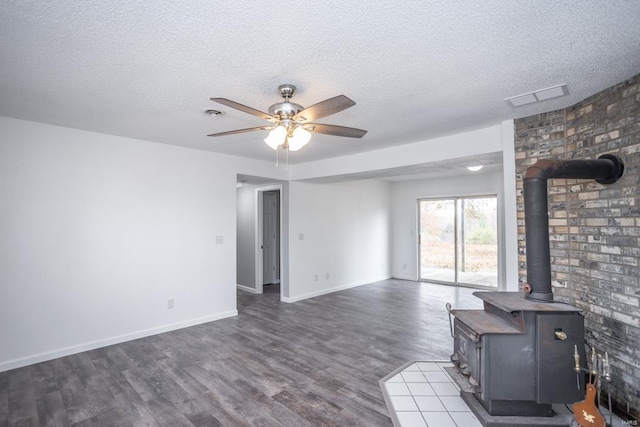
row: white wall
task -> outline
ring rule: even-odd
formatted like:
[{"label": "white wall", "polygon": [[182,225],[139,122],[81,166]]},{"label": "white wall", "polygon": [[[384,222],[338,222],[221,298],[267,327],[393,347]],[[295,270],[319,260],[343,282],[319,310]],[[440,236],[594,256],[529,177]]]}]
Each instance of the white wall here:
[{"label": "white wall", "polygon": [[[457,195],[498,194],[501,241],[499,256],[501,263],[499,274],[500,286],[507,290],[517,290],[517,232],[513,120],[508,120],[498,124],[475,130],[408,144],[390,147],[357,154],[294,165],[290,166],[289,178],[293,180],[314,179],[435,162],[490,153],[503,152],[504,174],[494,175],[489,179],[462,178],[442,181],[436,180],[407,182],[394,184],[392,191],[393,220],[391,253],[393,257],[392,276],[415,281],[418,277],[417,266],[417,244],[414,239],[417,225],[417,198],[424,198]],[[293,228],[291,242],[295,242],[296,236]]]},{"label": "white wall", "polygon": [[[139,337],[236,314],[235,285],[245,280],[236,272],[236,219],[244,224],[245,218],[236,217],[237,204],[242,204],[235,185],[237,174],[260,176],[283,182],[283,301],[293,301],[393,276],[403,277],[403,259],[414,272],[417,255],[407,252],[408,227],[415,226],[415,199],[407,205],[412,212],[394,208],[394,220],[391,226],[391,210],[403,193],[387,182],[361,181],[324,185],[284,180],[319,177],[442,160],[513,148],[513,135],[504,136],[508,131],[504,125],[337,159],[290,166],[289,173],[266,162],[0,117],[0,300],[5,303],[0,311],[0,371]],[[504,177],[503,188],[510,188],[513,182]],[[168,299],[173,299],[176,307],[167,310]],[[393,270],[390,261],[391,252],[394,256]]]},{"label": "white wall", "polygon": [[290,293],[284,300],[290,302],[382,279],[389,278],[390,218],[390,183],[368,180],[331,184],[314,184],[299,182],[289,182],[289,271]]},{"label": "white wall", "polygon": [[[259,162],[166,145],[0,117],[0,302],[0,371],[88,349],[236,314],[236,175],[238,171],[268,169]],[[174,299],[175,308],[167,309],[169,299]]]},{"label": "white wall", "polygon": [[[301,180],[379,170],[434,162],[489,153],[495,153],[503,150],[503,126],[499,124],[493,126],[418,142],[369,151],[356,154],[292,165],[289,166],[289,180]],[[511,135],[510,149],[513,150],[513,135]]]},{"label": "white wall", "polygon": [[[498,237],[503,248],[506,237],[504,223],[504,196],[503,191],[504,185],[502,173],[485,173],[483,174],[470,174],[463,176],[448,178],[399,182],[393,183],[391,196],[392,216],[392,268],[391,273],[393,277],[410,280],[418,280],[419,276],[417,237],[418,220],[417,200],[423,198],[440,198],[456,196],[471,196],[495,194],[498,196]],[[505,289],[505,277],[506,265],[503,254],[499,254],[499,289]]]},{"label": "white wall", "polygon": [[237,284],[242,288],[251,292],[256,292],[255,259],[256,235],[256,223],[255,219],[256,201],[256,186],[252,185],[246,185],[237,189],[237,258],[236,262],[237,280]]},{"label": "white wall", "polygon": [[504,280],[506,284],[505,290],[514,291],[518,290],[519,273],[518,262],[518,236],[516,190],[515,145],[514,124],[512,120],[502,121],[501,129],[502,130],[503,178],[503,194],[504,236],[504,241],[502,258],[504,259],[505,268],[504,271],[505,275]]}]

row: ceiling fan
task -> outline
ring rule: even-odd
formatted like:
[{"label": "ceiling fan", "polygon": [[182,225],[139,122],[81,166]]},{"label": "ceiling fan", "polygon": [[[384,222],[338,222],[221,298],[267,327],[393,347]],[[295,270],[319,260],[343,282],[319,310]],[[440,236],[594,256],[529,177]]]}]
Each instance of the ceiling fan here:
[{"label": "ceiling fan", "polygon": [[343,137],[362,138],[368,131],[355,128],[326,124],[315,123],[315,121],[354,106],[355,102],[342,94],[325,100],[306,108],[290,101],[296,90],[296,86],[289,84],[279,85],[278,91],[285,101],[271,105],[268,109],[268,114],[261,111],[224,98],[209,98],[213,101],[269,121],[272,125],[254,127],[211,134],[207,136],[215,137],[262,130],[271,130],[264,142],[276,151],[281,146],[284,150],[297,151],[309,142],[312,132]]}]

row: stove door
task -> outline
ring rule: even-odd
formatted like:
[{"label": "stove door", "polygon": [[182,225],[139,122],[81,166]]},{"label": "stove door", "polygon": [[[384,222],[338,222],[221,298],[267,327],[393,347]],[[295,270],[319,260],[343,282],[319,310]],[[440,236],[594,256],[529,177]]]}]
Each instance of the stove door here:
[{"label": "stove door", "polygon": [[463,375],[468,376],[471,386],[479,386],[481,377],[481,348],[480,337],[470,328],[456,318],[454,322],[454,350],[458,358],[458,369]]},{"label": "stove door", "polygon": [[574,345],[578,348],[583,367],[586,359],[584,348],[584,317],[577,313],[553,314],[540,313],[536,315],[537,331],[537,403],[573,403],[583,399],[582,385],[577,382],[578,377],[574,369],[575,365],[574,358]]}]

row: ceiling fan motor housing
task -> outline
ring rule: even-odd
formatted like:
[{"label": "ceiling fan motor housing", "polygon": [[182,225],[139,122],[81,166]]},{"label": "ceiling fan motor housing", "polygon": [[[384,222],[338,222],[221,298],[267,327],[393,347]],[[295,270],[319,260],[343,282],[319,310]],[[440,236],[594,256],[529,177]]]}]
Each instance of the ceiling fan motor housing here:
[{"label": "ceiling fan motor housing", "polygon": [[298,104],[289,102],[289,99],[294,96],[296,89],[295,85],[287,84],[283,84],[278,87],[279,93],[286,100],[283,102],[277,103],[270,106],[268,110],[269,114],[277,116],[281,119],[288,118],[305,109]]},{"label": "ceiling fan motor housing", "polygon": [[295,103],[288,102],[287,100],[283,102],[274,104],[269,107],[268,111],[270,115],[278,116],[282,119],[290,117],[296,114],[304,109],[303,107]]}]

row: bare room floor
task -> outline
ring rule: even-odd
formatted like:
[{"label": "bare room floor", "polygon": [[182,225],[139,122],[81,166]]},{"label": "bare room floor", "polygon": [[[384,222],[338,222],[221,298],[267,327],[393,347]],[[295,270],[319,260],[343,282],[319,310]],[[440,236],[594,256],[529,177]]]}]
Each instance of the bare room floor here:
[{"label": "bare room floor", "polygon": [[117,426],[159,425],[182,426],[205,425],[347,425],[386,426],[392,425],[378,381],[410,360],[447,360],[452,348],[445,302],[457,307],[477,308],[482,304],[469,289],[397,280],[386,280],[290,304],[280,302],[277,291],[256,295],[244,292],[238,294],[238,316],[82,353],[6,372],[0,373],[0,425]]}]

